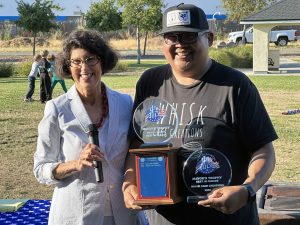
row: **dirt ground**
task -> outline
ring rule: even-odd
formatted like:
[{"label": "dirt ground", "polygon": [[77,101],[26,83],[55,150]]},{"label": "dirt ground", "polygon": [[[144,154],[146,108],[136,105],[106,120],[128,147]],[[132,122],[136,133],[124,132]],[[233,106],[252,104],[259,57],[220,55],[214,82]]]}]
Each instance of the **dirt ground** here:
[{"label": "dirt ground", "polygon": [[[0,41],[0,48],[6,48],[13,47],[11,48],[22,47],[27,47],[32,46],[33,42],[33,38],[27,37],[18,37],[13,39],[4,41]],[[43,38],[36,38],[36,46],[49,46],[50,42],[46,40]]]}]

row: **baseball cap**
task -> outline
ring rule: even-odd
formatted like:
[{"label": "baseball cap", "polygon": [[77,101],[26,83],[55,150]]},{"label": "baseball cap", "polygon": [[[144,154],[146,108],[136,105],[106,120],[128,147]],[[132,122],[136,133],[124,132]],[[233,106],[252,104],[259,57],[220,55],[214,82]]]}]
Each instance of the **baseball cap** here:
[{"label": "baseball cap", "polygon": [[180,4],[166,9],[163,15],[162,28],[161,32],[159,34],[161,35],[166,33],[175,32],[198,32],[206,30],[209,30],[209,27],[206,15],[202,9],[195,6],[196,5],[182,3]]}]

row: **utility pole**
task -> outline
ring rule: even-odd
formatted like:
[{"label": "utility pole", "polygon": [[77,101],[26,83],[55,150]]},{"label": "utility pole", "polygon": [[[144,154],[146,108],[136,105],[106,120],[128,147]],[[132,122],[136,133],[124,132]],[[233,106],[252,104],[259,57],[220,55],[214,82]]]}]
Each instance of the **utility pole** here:
[{"label": "utility pole", "polygon": [[217,20],[215,16],[217,15],[221,15],[221,14],[219,11],[214,13],[212,18],[213,20],[214,26],[214,30],[217,37],[218,35],[218,27]]}]

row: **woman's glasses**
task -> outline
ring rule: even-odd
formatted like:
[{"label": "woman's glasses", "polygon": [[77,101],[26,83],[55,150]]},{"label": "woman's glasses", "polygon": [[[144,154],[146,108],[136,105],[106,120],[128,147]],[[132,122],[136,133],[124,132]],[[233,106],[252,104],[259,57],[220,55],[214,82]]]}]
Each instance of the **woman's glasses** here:
[{"label": "woman's glasses", "polygon": [[205,32],[191,33],[177,33],[179,34],[172,33],[166,34],[163,36],[164,40],[167,45],[174,45],[178,43],[185,44],[192,44],[196,42],[198,38],[207,33],[208,33],[206,30]]},{"label": "woman's glasses", "polygon": [[81,60],[83,59],[71,59],[70,62],[70,66],[76,68],[81,68],[81,67],[83,64],[84,63],[89,66],[93,66],[97,64],[100,60],[100,58],[98,57],[92,56],[90,57],[86,57],[88,58]]}]

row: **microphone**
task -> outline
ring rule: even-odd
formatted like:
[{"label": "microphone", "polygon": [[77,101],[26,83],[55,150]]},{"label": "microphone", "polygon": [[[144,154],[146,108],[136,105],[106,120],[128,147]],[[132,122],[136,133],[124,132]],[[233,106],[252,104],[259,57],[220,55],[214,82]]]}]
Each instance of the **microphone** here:
[{"label": "microphone", "polygon": [[[98,130],[98,128],[96,124],[90,124],[88,127],[89,133],[88,131],[89,138],[89,142],[93,144],[94,144],[99,147]],[[103,178],[102,163],[101,161],[93,161],[93,163],[97,166],[94,169],[96,180],[96,182],[101,183],[103,182]]]}]

